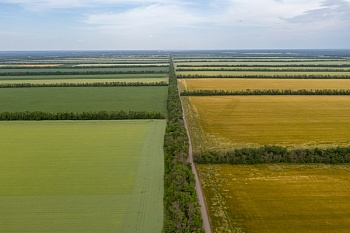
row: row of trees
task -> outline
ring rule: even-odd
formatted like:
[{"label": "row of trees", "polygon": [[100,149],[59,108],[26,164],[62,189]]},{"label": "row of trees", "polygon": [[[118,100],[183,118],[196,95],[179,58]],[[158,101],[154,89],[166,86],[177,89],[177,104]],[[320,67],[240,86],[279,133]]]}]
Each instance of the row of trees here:
[{"label": "row of trees", "polygon": [[198,201],[195,189],[195,180],[191,169],[191,165],[188,161],[188,154],[189,146],[187,133],[184,125],[180,98],[178,92],[175,71],[171,61],[170,70],[170,81],[167,104],[168,118],[164,142],[165,165],[164,186],[164,202],[165,212],[163,232],[204,232],[202,225],[202,220]]},{"label": "row of trees", "polygon": [[279,69],[273,68],[246,68],[219,68],[206,68],[200,67],[202,68],[177,68],[177,71],[248,71],[253,72],[251,71],[266,72],[350,72],[350,69],[342,69],[318,68],[319,69],[314,68],[300,69],[301,68],[296,69],[290,68],[283,68]]},{"label": "row of trees", "polygon": [[344,90],[319,89],[313,90],[299,89],[301,90],[292,90],[288,89],[284,90],[274,89],[262,90],[256,89],[252,90],[248,89],[246,90],[235,91],[221,90],[199,90],[189,91],[185,90],[181,92],[182,97],[183,96],[214,96],[237,95],[350,95],[350,89]]},{"label": "row of trees", "polygon": [[145,86],[168,86],[167,82],[161,81],[163,82],[109,82],[104,82],[82,83],[68,83],[70,82],[64,83],[0,83],[0,88],[21,88],[42,87],[124,87]]},{"label": "row of trees", "polygon": [[145,70],[117,71],[112,71],[108,70],[104,71],[93,71],[85,70],[83,71],[38,71],[30,72],[32,71],[20,72],[0,72],[0,76],[30,76],[51,75],[94,75],[113,74],[164,74],[168,73],[168,71],[162,70]]},{"label": "row of trees", "polygon": [[28,111],[24,112],[0,112],[0,121],[26,121],[55,120],[118,120],[141,119],[165,119],[164,115],[158,112],[133,111],[126,112],[124,111],[115,111],[107,112],[109,111],[86,112],[77,113],[69,112],[60,112],[56,113],[37,111],[31,112]]},{"label": "row of trees", "polygon": [[267,79],[265,78],[274,79],[350,79],[350,74],[348,75],[329,75],[325,74],[323,75],[313,74],[309,74],[289,75],[285,74],[267,75],[215,75],[209,75],[193,74],[189,74],[185,75],[181,74],[176,76],[180,79],[189,78],[244,78]]},{"label": "row of trees", "polygon": [[264,146],[259,148],[246,148],[236,149],[229,151],[208,151],[194,154],[194,159],[196,163],[205,164],[251,164],[274,163],[323,163],[327,164],[350,163],[350,147],[337,147],[322,149],[318,148],[308,149],[299,149],[287,150],[286,148],[278,146]]}]

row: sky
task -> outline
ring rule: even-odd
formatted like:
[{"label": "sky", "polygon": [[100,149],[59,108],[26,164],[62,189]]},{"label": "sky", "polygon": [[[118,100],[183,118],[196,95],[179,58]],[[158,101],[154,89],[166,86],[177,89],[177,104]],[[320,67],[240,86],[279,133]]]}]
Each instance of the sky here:
[{"label": "sky", "polygon": [[37,50],[168,50],[231,49],[350,49],[350,0],[200,0],[70,0],[0,0],[0,51]]}]

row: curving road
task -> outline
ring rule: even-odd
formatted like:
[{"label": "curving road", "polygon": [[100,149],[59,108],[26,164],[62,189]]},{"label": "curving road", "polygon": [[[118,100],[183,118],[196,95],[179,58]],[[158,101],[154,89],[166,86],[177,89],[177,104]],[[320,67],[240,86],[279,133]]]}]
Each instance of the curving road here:
[{"label": "curving road", "polygon": [[195,187],[200,206],[200,209],[203,221],[203,227],[206,233],[212,233],[211,227],[210,226],[209,217],[207,211],[202,188],[200,183],[199,178],[193,159],[192,144],[186,118],[183,104],[180,93],[180,87],[178,86],[179,97],[181,102],[183,115],[184,123],[187,133],[189,140],[189,162],[191,163],[192,169],[195,179]]}]

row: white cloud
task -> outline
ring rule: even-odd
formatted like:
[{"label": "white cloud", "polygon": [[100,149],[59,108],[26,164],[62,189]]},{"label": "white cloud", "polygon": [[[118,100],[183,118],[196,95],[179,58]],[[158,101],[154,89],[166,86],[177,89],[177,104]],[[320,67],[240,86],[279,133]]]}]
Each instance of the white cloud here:
[{"label": "white cloud", "polygon": [[65,9],[83,7],[105,7],[109,5],[132,4],[147,4],[164,3],[162,4],[168,3],[173,1],[171,0],[128,0],[130,1],[122,0],[0,0],[0,2],[4,3],[17,4],[25,8],[33,10],[38,9],[42,10],[43,9]]},{"label": "white cloud", "polygon": [[[317,39],[320,45],[331,35],[336,35],[344,41],[349,34],[346,30],[350,32],[350,0],[265,0],[261,1],[251,0],[125,0],[0,0],[0,3],[16,4],[29,10],[28,17],[33,16],[32,10],[35,14],[39,11],[69,12],[69,16],[74,15],[72,23],[77,30],[70,31],[62,18],[49,18],[51,22],[55,22],[62,35],[67,38],[80,36],[87,37],[85,43],[108,44],[111,48],[118,49],[124,46],[137,49],[148,48],[179,48],[183,49],[216,48],[244,48],[288,47],[300,45],[306,45]],[[54,17],[53,15],[43,13],[41,17]],[[21,14],[12,14],[21,18]],[[40,28],[37,24],[32,28]],[[112,47],[116,43],[119,47]]]}]

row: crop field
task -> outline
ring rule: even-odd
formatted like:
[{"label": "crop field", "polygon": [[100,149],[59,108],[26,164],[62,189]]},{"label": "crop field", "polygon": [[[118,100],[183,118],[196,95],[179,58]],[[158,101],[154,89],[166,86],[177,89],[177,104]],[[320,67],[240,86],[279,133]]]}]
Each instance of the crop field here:
[{"label": "crop field", "polygon": [[42,79],[30,80],[32,79],[24,80],[18,79],[8,80],[1,80],[0,78],[0,84],[20,84],[24,83],[39,84],[53,84],[68,83],[72,83],[76,84],[81,83],[92,83],[101,82],[105,83],[114,82],[122,82],[131,83],[138,82],[147,83],[164,82],[168,83],[168,78],[166,77],[162,77],[164,78],[128,78],[102,79],[104,78],[98,79],[82,79],[84,78],[76,79]]},{"label": "crop field", "polygon": [[106,67],[113,66],[117,66],[115,67],[122,66],[130,66],[131,69],[131,66],[145,66],[145,67],[149,66],[164,67],[168,67],[168,64],[164,63],[133,63],[135,64],[131,63],[124,64],[122,63],[107,63],[103,64],[99,63],[97,64],[81,64],[71,66],[73,67],[93,67],[97,66],[101,67],[106,66]]},{"label": "crop field", "polygon": [[168,86],[158,86],[156,87],[63,87],[18,88],[6,88],[0,89],[0,112],[7,112],[39,111],[50,112],[77,112],[100,111],[117,111],[121,110],[128,111],[135,111],[160,112],[166,116],[166,103]]},{"label": "crop field", "polygon": [[249,79],[240,79],[242,78],[234,79],[226,79],[212,78],[208,79],[204,78],[203,79],[197,78],[199,79],[179,79],[178,82],[182,90],[194,91],[195,90],[224,90],[231,91],[252,90],[257,89],[261,90],[274,89],[284,90],[288,89],[293,90],[307,89],[308,90],[323,89],[342,90],[346,90],[350,89],[350,79],[334,79],[336,80],[328,79]]},{"label": "crop field", "polygon": [[180,62],[182,61],[176,62],[177,67],[178,66],[185,65],[193,65],[197,66],[208,65],[267,65],[271,66],[276,65],[280,66],[289,65],[344,65],[342,64],[350,65],[350,60],[332,61],[326,60],[326,59],[323,61],[288,61],[282,62],[277,60],[275,61],[212,61],[192,62]]},{"label": "crop field", "polygon": [[27,72],[34,72],[38,73],[43,72],[63,72],[61,73],[70,72],[83,72],[81,73],[88,72],[136,72],[134,73],[145,71],[163,71],[165,72],[170,68],[166,67],[148,67],[144,66],[146,67],[137,67],[123,68],[117,67],[109,68],[111,67],[95,68],[97,67],[89,68],[84,67],[80,68],[79,67],[75,68],[31,68],[25,69],[27,68],[22,68],[18,69],[14,68],[8,69],[10,68],[1,68],[0,70],[0,74],[6,72],[20,72],[25,74]]},{"label": "crop field", "polygon": [[161,232],[163,224],[163,177],[164,173],[163,146],[163,140],[166,124],[165,120],[134,120],[132,121],[76,121],[22,122],[0,122],[1,133],[0,138],[0,172],[1,176],[0,203],[0,232],[107,232]]},{"label": "crop field", "polygon": [[346,96],[229,96],[211,97],[182,97],[186,104],[186,113],[189,117],[191,134],[193,138],[195,148],[225,149],[229,147],[239,148],[244,147],[267,145],[277,145],[289,147],[311,147],[315,146],[322,147],[333,145],[346,146],[350,146],[350,117],[350,98]]},{"label": "crop field", "polygon": [[32,80],[47,80],[64,79],[68,80],[73,79],[79,79],[83,80],[82,83],[84,80],[91,79],[96,79],[94,80],[101,79],[135,79],[136,81],[141,78],[144,79],[149,78],[154,79],[160,78],[165,78],[169,77],[165,74],[102,74],[100,75],[46,75],[14,76],[0,76],[0,82],[7,80],[25,80],[23,81]]},{"label": "crop field", "polygon": [[336,232],[342,233],[349,232],[350,226],[350,217],[349,213],[350,205],[350,165],[333,165],[315,164],[309,165],[279,164],[271,165],[197,165],[209,212],[213,232],[247,232],[251,233],[310,232],[317,232],[321,233]]},{"label": "crop field", "polygon": [[300,71],[223,71],[219,70],[217,71],[179,71],[178,70],[177,75],[200,75],[210,77],[210,76],[214,76],[214,77],[219,75],[224,76],[236,75],[237,76],[251,75],[270,76],[278,76],[280,75],[281,77],[287,75],[287,76],[294,75],[292,76],[305,75],[318,75],[323,76],[327,75],[336,76],[340,76],[338,77],[350,75],[350,72],[331,72],[333,71],[322,72],[314,71],[316,72]]}]

